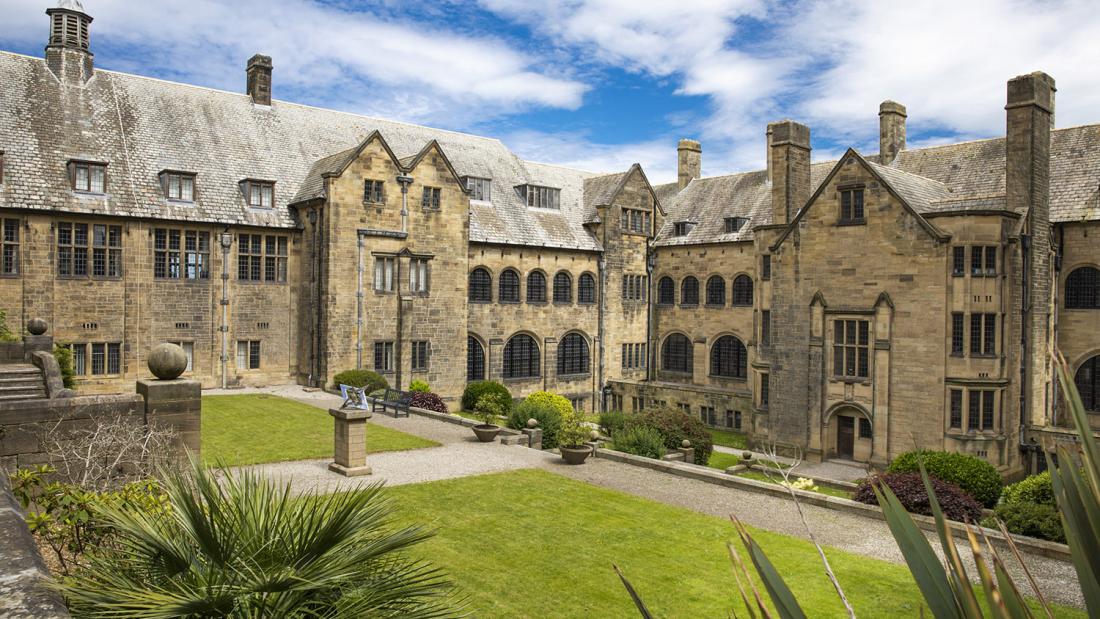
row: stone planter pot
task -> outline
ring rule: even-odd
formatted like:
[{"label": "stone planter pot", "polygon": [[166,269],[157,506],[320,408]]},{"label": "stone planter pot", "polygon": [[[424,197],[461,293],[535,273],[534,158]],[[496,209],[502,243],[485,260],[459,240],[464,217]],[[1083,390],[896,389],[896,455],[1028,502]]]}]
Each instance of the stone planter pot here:
[{"label": "stone planter pot", "polygon": [[471,427],[480,442],[493,442],[501,430],[500,426],[493,424],[480,424]]},{"label": "stone planter pot", "polygon": [[582,464],[591,453],[591,448],[587,446],[577,447],[571,447],[561,446],[559,449],[562,457],[568,465],[577,465]]}]

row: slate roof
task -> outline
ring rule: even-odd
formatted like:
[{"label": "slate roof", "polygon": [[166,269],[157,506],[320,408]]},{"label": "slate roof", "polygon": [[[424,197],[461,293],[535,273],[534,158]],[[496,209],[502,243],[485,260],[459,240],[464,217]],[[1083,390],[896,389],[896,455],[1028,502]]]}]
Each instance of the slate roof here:
[{"label": "slate roof", "polygon": [[[929,216],[955,212],[1005,210],[1005,154],[1004,137],[902,151],[890,166],[879,165],[877,155],[864,158],[918,213]],[[771,224],[770,189],[764,170],[694,180],[678,193],[674,182],[654,188],[669,213],[656,241],[656,245],[684,245],[749,240],[753,238],[752,227]],[[1050,205],[1052,222],[1066,222],[1100,220],[1100,124],[1053,130],[1051,141],[1051,176]],[[817,189],[837,162],[828,160],[811,165],[811,193]],[[748,217],[752,222],[737,233],[725,234],[724,217]],[[671,235],[676,221],[695,221],[699,224],[687,235],[679,237]]]},{"label": "slate roof", "polygon": [[[470,241],[600,250],[597,240],[584,228],[584,180],[593,173],[521,160],[499,140],[279,101],[270,106],[254,106],[249,96],[99,69],[83,88],[62,87],[41,59],[0,51],[0,149],[4,154],[4,179],[0,186],[0,208],[11,208],[272,227],[295,227],[290,203],[323,194],[322,172],[341,167],[364,139],[377,129],[398,158],[409,163],[431,140],[436,140],[458,174],[491,178],[492,203],[472,202]],[[73,158],[108,163],[108,195],[86,196],[70,192],[66,163]],[[157,174],[166,169],[197,173],[195,203],[168,202],[163,195]],[[561,211],[528,208],[514,188],[527,183],[561,188]],[[275,209],[247,207],[237,184],[246,178],[275,180]]]}]

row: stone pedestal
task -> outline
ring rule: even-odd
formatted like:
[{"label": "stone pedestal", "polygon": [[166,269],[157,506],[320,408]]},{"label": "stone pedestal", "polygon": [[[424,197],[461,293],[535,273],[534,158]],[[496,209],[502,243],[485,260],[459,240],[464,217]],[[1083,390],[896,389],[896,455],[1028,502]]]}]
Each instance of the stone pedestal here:
[{"label": "stone pedestal", "polygon": [[542,430],[539,428],[524,428],[520,431],[528,437],[528,446],[532,448],[542,450]]},{"label": "stone pedestal", "polygon": [[372,469],[366,463],[366,420],[372,416],[369,411],[354,409],[330,409],[328,413],[334,417],[334,462],[329,465],[329,470],[349,477],[367,475],[372,474]]},{"label": "stone pedestal", "polygon": [[176,432],[180,447],[190,451],[196,458],[201,452],[201,384],[195,380],[177,378],[170,380],[142,379],[137,381],[137,392],[145,401],[145,424],[153,426],[168,427]]},{"label": "stone pedestal", "polygon": [[29,359],[30,354],[36,351],[46,352],[52,354],[53,352],[54,340],[52,335],[25,335],[23,338],[24,355]]},{"label": "stone pedestal", "polygon": [[689,464],[694,464],[694,447],[682,447],[675,450],[684,455],[683,456],[683,461]]}]

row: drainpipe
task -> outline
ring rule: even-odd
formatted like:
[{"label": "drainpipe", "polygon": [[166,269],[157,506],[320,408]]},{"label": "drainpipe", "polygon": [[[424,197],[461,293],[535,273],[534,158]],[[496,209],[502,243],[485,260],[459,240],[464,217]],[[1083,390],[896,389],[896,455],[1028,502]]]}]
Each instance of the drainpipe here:
[{"label": "drainpipe", "polygon": [[400,175],[396,177],[397,182],[401,185],[402,199],[402,207],[400,212],[401,218],[401,233],[407,233],[408,221],[408,186],[415,180],[411,177],[406,175]]},{"label": "drainpipe", "polygon": [[309,336],[310,341],[309,356],[309,373],[307,381],[310,386],[316,386],[317,375],[316,356],[317,350],[316,343],[317,333],[319,329],[319,321],[316,309],[318,291],[317,287],[318,279],[318,257],[320,250],[317,240],[317,229],[318,213],[317,209],[309,209],[307,216],[311,228],[310,233],[313,237],[310,246],[310,252],[309,261],[310,265],[309,280],[309,310],[308,317],[310,321]]},{"label": "drainpipe", "polygon": [[598,375],[598,382],[601,395],[601,405],[600,409],[602,413],[607,410],[607,401],[605,377],[605,356],[606,352],[605,343],[605,295],[606,259],[602,252],[597,262],[600,285],[599,296],[598,315],[599,358]]},{"label": "drainpipe", "polygon": [[655,270],[656,260],[656,254],[652,252],[651,248],[647,240],[647,254],[646,258],[647,278],[646,341],[646,382],[652,381],[654,374],[655,344],[652,340],[652,334],[654,315],[654,304],[652,300],[653,274]]},{"label": "drainpipe", "polygon": [[229,272],[228,267],[230,249],[232,245],[233,235],[227,230],[220,235],[220,242],[222,250],[222,295],[220,301],[222,309],[222,318],[220,327],[222,344],[221,349],[221,389],[226,389],[228,385],[227,367],[229,358],[228,349],[228,311],[229,301],[228,290]]},{"label": "drainpipe", "polygon": [[356,369],[362,369],[362,357],[363,349],[362,338],[364,291],[363,288],[363,275],[364,271],[363,252],[364,243],[362,235],[357,235],[357,290],[356,294],[357,302],[356,329]]},{"label": "drainpipe", "polygon": [[[401,389],[402,381],[402,373],[403,347],[402,343],[403,327],[403,309],[401,285],[402,278],[401,273],[402,256],[398,255],[395,259],[395,293],[397,305],[396,322],[396,332],[394,356],[396,389]],[[408,188],[414,179],[406,175],[399,175],[396,179],[401,185],[402,198],[401,221],[401,232],[407,234],[408,230]]]}]

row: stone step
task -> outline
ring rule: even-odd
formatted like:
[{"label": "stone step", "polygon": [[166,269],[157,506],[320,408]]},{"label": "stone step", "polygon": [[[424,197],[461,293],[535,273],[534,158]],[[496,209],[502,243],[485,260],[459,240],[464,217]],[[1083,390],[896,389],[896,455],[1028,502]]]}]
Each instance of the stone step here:
[{"label": "stone step", "polygon": [[39,383],[43,382],[41,375],[31,375],[0,375],[0,386],[17,384],[34,383]]},{"label": "stone step", "polygon": [[17,365],[13,364],[8,364],[6,365],[0,365],[0,377],[26,376],[37,375],[41,376],[41,371],[36,367],[32,365],[25,365],[21,364]]},{"label": "stone step", "polygon": [[37,400],[43,400],[47,399],[45,395],[23,395],[19,394],[15,395],[4,395],[0,394],[0,402],[18,401]]},{"label": "stone step", "polygon": [[39,381],[38,385],[33,383],[25,385],[0,385],[0,395],[45,395],[45,387]]}]

